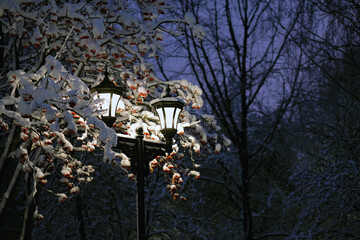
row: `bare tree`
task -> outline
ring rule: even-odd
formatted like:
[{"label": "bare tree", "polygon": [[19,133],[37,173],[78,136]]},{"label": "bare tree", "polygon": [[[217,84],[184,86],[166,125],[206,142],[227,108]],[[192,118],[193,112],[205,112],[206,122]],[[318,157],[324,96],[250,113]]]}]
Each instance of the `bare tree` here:
[{"label": "bare tree", "polygon": [[[276,232],[266,233],[271,228],[265,230],[260,227],[265,209],[258,209],[254,204],[257,200],[255,188],[257,183],[251,180],[260,175],[269,149],[269,145],[276,134],[278,127],[296,95],[301,83],[301,72],[304,62],[303,52],[292,43],[290,36],[297,25],[300,14],[303,9],[303,1],[289,1],[284,5],[284,1],[214,1],[186,0],[176,2],[181,8],[189,23],[196,26],[197,23],[201,25],[190,30],[185,26],[184,35],[175,37],[178,41],[176,46],[169,46],[175,57],[183,59],[178,64],[184,63],[184,71],[189,73],[202,89],[208,106],[215,115],[234,145],[237,156],[232,162],[219,160],[223,172],[221,182],[228,189],[236,207],[241,209],[241,216],[235,219],[242,222],[243,239],[254,239],[254,234],[258,234],[260,239],[269,236],[283,236],[280,226]],[[177,77],[174,73],[164,72],[166,78]],[[195,37],[204,34],[203,41],[198,41]],[[163,62],[159,62],[160,69],[167,65]],[[266,201],[262,195],[261,200]],[[254,214],[255,209],[256,213],[256,221]]]}]

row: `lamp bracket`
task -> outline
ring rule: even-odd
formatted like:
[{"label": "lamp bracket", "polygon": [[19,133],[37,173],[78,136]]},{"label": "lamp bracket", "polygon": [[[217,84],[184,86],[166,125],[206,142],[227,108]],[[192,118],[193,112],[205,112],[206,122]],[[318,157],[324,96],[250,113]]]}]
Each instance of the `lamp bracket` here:
[{"label": "lamp bracket", "polygon": [[[146,177],[149,173],[149,162],[158,156],[165,156],[170,146],[165,143],[161,142],[153,142],[144,140],[144,167],[144,173]],[[121,136],[118,135],[118,137],[117,146],[114,148],[122,152],[132,160],[131,163],[131,171],[136,174],[137,164],[137,160],[136,162],[137,154],[137,139],[129,137],[125,137]]]}]

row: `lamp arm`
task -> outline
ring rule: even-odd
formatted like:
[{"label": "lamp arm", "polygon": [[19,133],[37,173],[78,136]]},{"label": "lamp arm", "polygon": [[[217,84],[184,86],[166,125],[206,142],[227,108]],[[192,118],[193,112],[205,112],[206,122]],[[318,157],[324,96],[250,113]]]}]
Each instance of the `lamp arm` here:
[{"label": "lamp arm", "polygon": [[[149,162],[154,159],[158,156],[165,156],[166,154],[171,152],[172,148],[171,141],[167,143],[159,142],[147,141],[143,139],[144,157],[143,167],[145,176],[147,176],[149,172]],[[136,174],[138,165],[136,160],[137,158],[138,138],[133,138],[117,135],[118,139],[116,148],[122,152],[131,159],[131,171]]]}]

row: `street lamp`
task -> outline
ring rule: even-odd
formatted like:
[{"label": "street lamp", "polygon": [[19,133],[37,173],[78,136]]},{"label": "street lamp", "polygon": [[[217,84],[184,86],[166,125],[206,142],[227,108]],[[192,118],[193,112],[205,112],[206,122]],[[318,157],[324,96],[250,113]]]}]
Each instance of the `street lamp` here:
[{"label": "street lamp", "polygon": [[174,137],[177,132],[177,124],[179,115],[184,106],[184,103],[178,99],[173,97],[171,97],[169,86],[167,89],[167,94],[164,98],[152,100],[150,103],[151,105],[156,111],[160,119],[160,122],[161,132],[164,136],[166,141],[166,144],[170,145],[171,143],[172,138]]},{"label": "street lamp", "polygon": [[109,74],[106,67],[106,69],[104,75],[105,75],[103,80],[100,84],[90,90],[93,92],[97,91],[99,99],[100,98],[104,98],[106,103],[102,105],[102,108],[107,109],[107,113],[103,114],[101,119],[104,121],[107,126],[112,127],[112,126],[116,119],[116,110],[123,105],[121,98],[123,94],[126,89],[123,87],[116,87],[109,79]]},{"label": "street lamp", "polygon": [[[117,149],[119,149],[126,155],[132,159],[131,164],[131,171],[136,174],[137,194],[137,240],[145,240],[145,215],[144,192],[144,177],[148,175],[149,171],[149,162],[159,155],[164,155],[172,150],[172,139],[175,135],[177,131],[177,123],[179,115],[185,104],[177,98],[171,97],[169,88],[168,86],[166,96],[160,99],[156,99],[150,102],[150,104],[156,111],[160,119],[160,130],[165,139],[165,143],[148,141],[144,140],[143,130],[141,127],[136,130],[136,138],[126,137],[118,134]],[[121,97],[125,89],[117,87],[108,80],[108,73],[106,70],[105,75],[105,79],[99,85],[92,89],[92,92],[97,91],[100,97],[105,98],[108,105],[105,104],[101,106],[109,111],[106,114],[102,116],[102,120],[111,128],[116,119],[115,113],[121,103]]]}]

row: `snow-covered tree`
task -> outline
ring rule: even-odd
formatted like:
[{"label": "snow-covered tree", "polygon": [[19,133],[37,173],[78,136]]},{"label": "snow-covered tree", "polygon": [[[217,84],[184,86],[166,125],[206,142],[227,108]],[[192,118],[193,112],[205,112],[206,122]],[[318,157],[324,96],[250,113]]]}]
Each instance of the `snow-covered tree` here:
[{"label": "snow-covered tree", "polygon": [[[308,80],[309,84],[306,89],[298,98],[299,105],[291,123],[294,134],[285,137],[285,141],[289,143],[289,149],[297,163],[289,178],[289,187],[292,191],[287,202],[287,207],[284,211],[288,225],[289,239],[359,239],[359,231],[355,226],[359,225],[359,204],[358,191],[359,175],[358,171],[359,163],[359,82],[359,28],[356,20],[359,16],[359,4],[355,1],[307,1],[306,8],[310,10],[304,14],[301,28],[297,32],[299,37],[293,39],[303,48],[310,63],[308,70]],[[295,138],[296,142],[291,143]]]},{"label": "snow-covered tree", "polygon": [[[150,111],[149,101],[161,96],[169,85],[172,94],[184,100],[187,105],[180,117],[179,142],[174,142],[172,154],[152,160],[150,168],[161,168],[169,182],[169,190],[174,198],[182,197],[177,193],[183,181],[187,176],[200,177],[193,159],[195,155],[217,152],[231,144],[221,133],[213,137],[218,129],[215,119],[208,115],[197,116],[194,110],[202,107],[202,90],[184,79],[164,82],[157,77],[147,59],[157,57],[162,48],[164,25],[169,23],[178,24],[188,23],[191,28],[198,31],[201,27],[193,24],[186,18],[172,19],[163,15],[169,6],[162,0],[130,1],[63,1],[19,0],[19,1],[0,1],[1,47],[1,85],[0,114],[1,136],[4,141],[1,145],[0,171],[14,171],[10,176],[1,181],[9,185],[2,193],[0,215],[5,206],[19,173],[24,173],[26,181],[26,201],[21,234],[22,239],[31,232],[31,221],[32,217],[38,221],[46,217],[36,205],[39,191],[48,193],[60,202],[65,202],[69,199],[75,199],[83,184],[93,180],[94,166],[85,162],[83,157],[97,149],[103,153],[103,161],[122,168],[131,177],[128,157],[124,154],[113,150],[117,142],[116,132],[134,136],[136,127],[142,126],[147,139],[158,140],[164,139],[157,126],[158,118]],[[117,110],[118,117],[112,128],[108,128],[98,117],[105,111],[101,108],[105,99],[98,99],[91,89],[103,80],[105,70],[113,84],[126,89],[122,97],[123,106]],[[182,169],[177,162],[189,153],[191,157],[191,164]],[[50,184],[55,179],[63,187],[57,187],[56,183]]]}]

